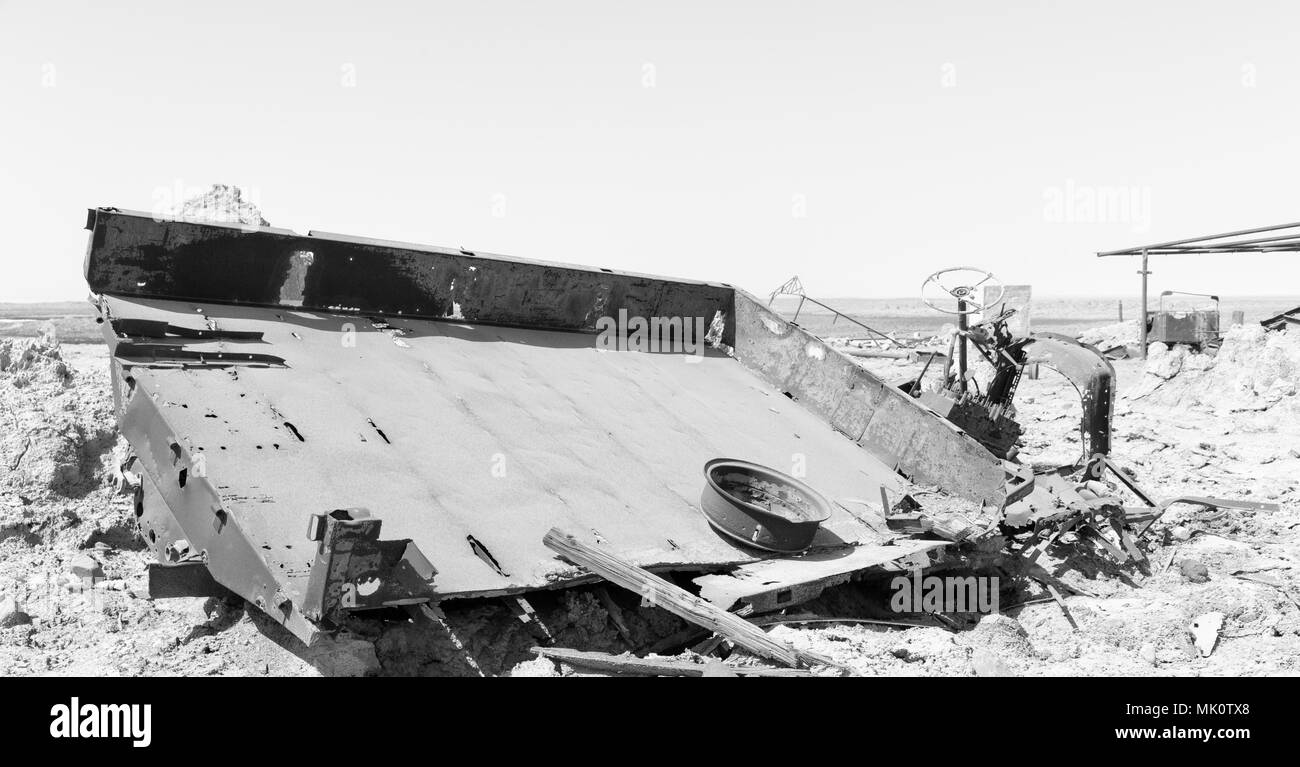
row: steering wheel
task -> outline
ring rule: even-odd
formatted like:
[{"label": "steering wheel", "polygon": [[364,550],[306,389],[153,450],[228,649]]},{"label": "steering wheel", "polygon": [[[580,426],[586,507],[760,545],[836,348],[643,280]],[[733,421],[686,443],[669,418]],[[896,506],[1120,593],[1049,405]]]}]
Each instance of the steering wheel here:
[{"label": "steering wheel", "polygon": [[[925,304],[938,311],[949,314],[966,315],[981,312],[1002,300],[1005,288],[990,271],[968,267],[950,267],[931,274],[922,284],[921,297]],[[974,301],[976,289],[986,284],[997,288],[996,296],[981,303]],[[965,308],[949,309],[936,305],[935,301],[953,299],[966,302]]]}]

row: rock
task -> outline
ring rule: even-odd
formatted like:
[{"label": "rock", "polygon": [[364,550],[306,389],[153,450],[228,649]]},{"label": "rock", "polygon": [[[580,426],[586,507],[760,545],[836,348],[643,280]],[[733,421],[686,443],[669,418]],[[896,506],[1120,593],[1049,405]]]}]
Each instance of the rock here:
[{"label": "rock", "polygon": [[353,637],[341,635],[337,637],[320,639],[303,654],[301,658],[316,668],[322,675],[332,677],[349,676],[353,677],[370,676],[378,673],[381,668],[372,642]]},{"label": "rock", "polygon": [[530,660],[521,662],[515,665],[508,674],[512,677],[557,677],[562,676],[555,662],[548,658],[538,656]]},{"label": "rock", "polygon": [[17,626],[30,624],[32,621],[29,615],[21,610],[14,597],[10,596],[0,600],[0,628],[11,628]]},{"label": "rock", "polygon": [[1013,617],[997,613],[992,613],[981,616],[977,625],[966,633],[964,644],[994,653],[996,657],[1012,657],[1027,658],[1034,654],[1034,650],[1024,627]]},{"label": "rock", "polygon": [[1139,650],[1139,656],[1145,661],[1152,666],[1157,665],[1157,652],[1153,643],[1144,643]]},{"label": "rock", "polygon": [[214,222],[242,224],[254,226],[270,226],[255,202],[244,199],[244,192],[240,187],[222,184],[213,184],[211,189],[185,200],[175,212],[184,219]]},{"label": "rock", "polygon": [[1197,560],[1189,559],[1184,559],[1179,562],[1179,568],[1183,577],[1190,582],[1195,583],[1204,583],[1210,580],[1208,568],[1205,564]]},{"label": "rock", "polygon": [[980,647],[972,653],[971,664],[977,676],[984,677],[1003,677],[1014,676],[1014,674],[1001,658],[991,651]]},{"label": "rock", "polygon": [[1170,531],[1173,538],[1180,541],[1188,541],[1191,537],[1191,532],[1186,526],[1176,526]]},{"label": "rock", "polygon": [[1212,612],[1197,617],[1193,622],[1190,628],[1195,644],[1196,649],[1201,657],[1208,657],[1212,652],[1217,642],[1225,617],[1222,612]]},{"label": "rock", "polygon": [[68,572],[81,580],[88,580],[101,579],[105,577],[102,567],[98,561],[88,554],[83,553],[75,555],[69,565]]}]

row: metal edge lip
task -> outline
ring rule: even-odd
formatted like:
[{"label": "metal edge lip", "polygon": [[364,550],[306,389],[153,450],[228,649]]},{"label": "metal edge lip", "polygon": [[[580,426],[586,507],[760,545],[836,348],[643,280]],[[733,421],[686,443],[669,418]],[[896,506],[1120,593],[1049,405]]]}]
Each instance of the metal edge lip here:
[{"label": "metal edge lip", "polygon": [[[740,459],[719,458],[708,461],[704,468],[704,474],[709,487],[733,504],[757,515],[777,518],[786,524],[794,525],[811,524],[819,525],[831,517],[832,511],[829,500],[821,493],[799,479],[783,474],[763,465]],[[819,508],[819,513],[807,518],[792,520],[785,516],[737,498],[720,487],[712,476],[713,470],[724,465],[729,465],[763,474],[793,485],[808,496]]]},{"label": "metal edge lip", "polygon": [[728,540],[744,547],[774,553],[792,555],[802,554],[808,551],[812,544],[799,548],[779,548],[747,539],[727,529],[711,517],[705,511],[705,516],[711,528]]}]

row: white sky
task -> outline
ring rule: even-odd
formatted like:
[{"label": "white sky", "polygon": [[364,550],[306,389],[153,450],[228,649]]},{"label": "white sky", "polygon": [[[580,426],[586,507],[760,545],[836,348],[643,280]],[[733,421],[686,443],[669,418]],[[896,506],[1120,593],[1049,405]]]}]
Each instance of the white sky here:
[{"label": "white sky", "polygon": [[[1043,294],[1133,294],[1135,260],[1093,258],[1094,251],[1300,219],[1293,180],[1300,165],[1300,55],[1294,37],[1300,7],[1288,2],[968,2],[524,3],[136,2],[0,2],[0,301],[60,300],[84,297],[85,208],[101,205],[148,210],[217,181],[244,186],[274,225],[412,241],[737,284],[763,294],[797,272],[812,296],[912,296],[926,274],[945,265],[978,265]],[[1300,255],[1162,258],[1154,262],[1153,288],[1240,294],[1300,293]],[[1088,210],[1089,194],[1126,202],[1120,209]]]}]

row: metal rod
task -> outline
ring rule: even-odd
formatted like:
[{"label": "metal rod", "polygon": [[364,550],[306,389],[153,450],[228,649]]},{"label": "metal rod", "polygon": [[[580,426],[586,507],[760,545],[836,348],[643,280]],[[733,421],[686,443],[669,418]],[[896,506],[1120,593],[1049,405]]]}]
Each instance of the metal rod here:
[{"label": "metal rod", "polygon": [[1289,240],[1281,243],[1246,246],[1240,246],[1231,244],[1181,247],[1177,248],[1162,248],[1148,249],[1149,255],[1195,255],[1218,254],[1293,252],[1300,251],[1300,240]]},{"label": "metal rod", "polygon": [[968,360],[967,355],[967,341],[965,333],[968,329],[968,317],[966,313],[967,304],[964,299],[958,298],[958,325],[960,338],[958,352],[959,391],[964,394],[967,389],[966,377]]},{"label": "metal rod", "polygon": [[[1291,242],[1300,238],[1300,234],[1292,233],[1281,236],[1243,240],[1238,240],[1228,243],[1213,243],[1204,245],[1199,247],[1210,248],[1227,247],[1232,246],[1253,245],[1265,243]],[[1152,250],[1165,247],[1177,247],[1175,246],[1158,246],[1156,247],[1148,247],[1147,250]]]},{"label": "metal rod", "polygon": [[[842,317],[852,323],[866,330],[872,335],[901,347],[906,345],[888,333],[879,331],[849,315],[813,298],[805,296],[801,296],[799,307],[801,309],[805,301],[813,304],[829,311],[837,318]],[[799,310],[796,310],[795,318],[797,318]]]},{"label": "metal rod", "polygon": [[1148,350],[1147,325],[1148,315],[1148,255],[1145,249],[1142,253],[1142,260],[1141,275],[1142,279],[1141,288],[1141,308],[1139,332],[1140,340],[1141,358],[1146,361]]},{"label": "metal rod", "polygon": [[1300,222],[1243,230],[1220,234],[1173,241],[1119,250],[1098,253],[1098,257],[1113,256],[1126,256],[1144,254],[1148,251],[1158,249],[1236,236],[1279,230],[1296,227],[1300,227]]},{"label": "metal rod", "polygon": [[954,350],[957,337],[955,333],[950,339],[950,345],[945,360],[943,374],[943,386],[945,390],[950,388],[951,384],[951,372],[954,359]]},{"label": "metal rod", "polygon": [[918,377],[915,383],[908,391],[911,396],[918,396],[922,385],[924,376],[934,359],[937,353],[932,351],[929,356]]}]

